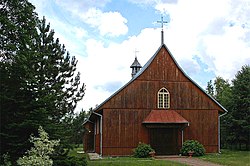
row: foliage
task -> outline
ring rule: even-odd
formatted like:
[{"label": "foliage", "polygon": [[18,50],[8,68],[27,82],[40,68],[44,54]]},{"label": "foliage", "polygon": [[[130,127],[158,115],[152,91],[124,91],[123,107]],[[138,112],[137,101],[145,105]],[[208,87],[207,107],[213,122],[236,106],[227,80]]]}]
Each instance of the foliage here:
[{"label": "foliage", "polygon": [[53,158],[53,165],[56,166],[62,166],[60,165],[67,166],[83,166],[87,165],[87,159],[86,154],[78,154],[77,151],[82,151],[83,149],[83,147],[81,143],[80,147],[77,148],[75,147],[80,145],[75,145],[71,146],[74,147],[69,151],[70,152],[64,155],[54,155]]},{"label": "foliage", "polygon": [[116,166],[169,166],[167,165],[176,166],[184,166],[185,164],[178,163],[178,162],[163,160],[156,160],[149,158],[139,159],[141,158],[123,157],[116,157],[112,158],[108,157],[110,158],[104,158],[100,160],[93,160],[88,162],[88,165],[91,166],[111,166],[109,165]]},{"label": "foliage", "polygon": [[215,99],[229,111],[230,112],[225,115],[227,116],[222,116],[220,120],[221,138],[221,143],[224,148],[228,138],[228,127],[230,124],[229,120],[227,119],[230,119],[230,113],[232,109],[232,101],[231,103],[232,97],[232,87],[229,82],[228,80],[225,80],[221,77],[216,77],[214,84],[215,89],[214,94]]},{"label": "foliage", "polygon": [[45,132],[41,126],[38,128],[39,137],[35,137],[31,136],[30,141],[30,142],[34,144],[34,147],[27,151],[25,156],[22,157],[17,160],[17,164],[23,166],[30,166],[39,165],[48,166],[52,166],[53,162],[50,158],[49,156],[54,152],[54,147],[58,145],[59,145],[59,140],[49,140],[49,138],[48,133]]},{"label": "foliage", "polygon": [[3,165],[0,166],[11,166],[12,165],[10,159],[10,157],[8,153],[4,154],[3,153],[2,159],[3,157]]},{"label": "foliage", "polygon": [[212,81],[211,79],[208,83],[207,81],[207,85],[206,92],[212,97],[214,97],[214,88],[212,82]]},{"label": "foliage", "polygon": [[201,157],[198,158],[215,163],[222,165],[239,166],[249,166],[249,161],[250,151],[234,151],[226,149],[222,149],[220,154],[207,154]]},{"label": "foliage", "polygon": [[86,166],[87,164],[87,160],[86,156],[82,156],[81,158],[73,156],[64,156],[66,157],[59,156],[61,157],[54,158],[53,162],[53,166]]},{"label": "foliage", "polygon": [[73,149],[70,150],[68,154],[68,156],[77,157],[81,158],[83,154],[81,153],[77,153],[79,152],[83,152],[83,144],[81,143],[82,144],[77,144],[73,145]]},{"label": "foliage", "polygon": [[229,80],[225,80],[221,77],[216,77],[214,84],[215,90],[214,95],[216,100],[218,101],[226,107],[230,107],[229,103],[227,102],[230,100],[231,96],[231,87],[229,83]]},{"label": "foliage", "polygon": [[232,84],[230,84],[228,80],[225,80],[221,77],[216,77],[213,86],[212,81],[208,82],[207,93],[214,94],[213,96],[219,103],[225,107],[228,111],[226,115],[220,118],[221,126],[221,141],[222,147],[227,147],[239,149],[243,149],[244,148],[249,150],[250,140],[250,122],[249,124],[250,118],[250,70],[249,65],[245,65],[235,76],[235,79],[232,80]]},{"label": "foliage", "polygon": [[[0,43],[0,73],[1,77],[0,82],[0,89],[1,129],[0,133],[1,139],[1,155],[9,152],[12,162],[24,154],[25,151],[32,146],[28,139],[31,134],[37,135],[37,128],[41,125],[50,135],[51,139],[61,139],[60,146],[64,149],[68,147],[71,134],[64,120],[67,116],[71,116],[78,102],[84,97],[85,85],[80,82],[80,73],[76,72],[77,61],[75,57],[71,57],[66,51],[65,46],[60,44],[58,39],[54,39],[54,31],[50,29],[50,25],[46,23],[45,18],[40,21],[34,11],[35,7],[26,0],[2,0],[0,3],[1,8],[0,12]],[[4,162],[1,157],[1,163]]]},{"label": "foliage", "polygon": [[229,109],[231,106],[229,100],[230,102],[231,96],[231,86],[229,82],[229,80],[225,80],[221,77],[216,77],[216,79],[215,79],[213,84],[211,79],[207,84],[206,92],[212,97],[222,104],[225,108]]},{"label": "foliage", "polygon": [[250,140],[250,66],[248,65],[247,65],[242,67],[241,71],[238,72],[235,77],[232,81],[233,86],[232,91],[232,103],[233,103],[230,122],[229,127],[229,132],[230,134],[228,138],[228,142],[232,144],[238,143],[240,147],[239,148],[239,149],[243,148],[241,147],[242,143],[248,151],[249,150]]},{"label": "foliage", "polygon": [[137,147],[133,150],[135,158],[136,157],[141,158],[145,158],[150,156],[149,153],[153,151],[154,151],[151,147],[150,145],[143,143],[139,143]]},{"label": "foliage", "polygon": [[205,149],[202,144],[201,145],[198,141],[194,140],[186,140],[183,144],[183,148],[182,146],[181,151],[182,155],[189,155],[187,154],[191,151],[193,152],[193,156],[201,156],[205,154]]},{"label": "foliage", "polygon": [[[0,119],[1,127],[0,135],[1,137],[1,154],[9,153],[10,157],[17,156],[21,156],[25,150],[29,145],[29,140],[30,130],[29,125],[26,126],[22,125],[22,119],[28,117],[27,113],[29,108],[22,103],[30,101],[31,95],[23,86],[24,82],[23,78],[25,74],[28,75],[25,70],[28,66],[17,68],[20,63],[21,59],[24,59],[24,54],[29,52],[29,48],[33,45],[31,41],[37,36],[35,26],[37,22],[37,15],[32,11],[36,8],[26,0],[14,1],[16,0],[2,0],[0,3],[1,8],[0,12],[0,43],[0,73],[1,77],[0,82],[0,91],[1,89],[0,97],[1,121]],[[37,131],[38,126],[35,127],[34,131]],[[28,133],[24,132],[25,126]],[[20,122],[21,126],[17,126]],[[19,130],[23,127],[23,131]],[[18,146],[22,144],[22,148]]]},{"label": "foliage", "polygon": [[83,134],[84,130],[83,123],[85,120],[89,115],[90,111],[88,112],[87,112],[83,110],[78,114],[75,114],[75,115],[72,122],[72,130],[71,139],[71,143],[76,144],[82,144]]}]

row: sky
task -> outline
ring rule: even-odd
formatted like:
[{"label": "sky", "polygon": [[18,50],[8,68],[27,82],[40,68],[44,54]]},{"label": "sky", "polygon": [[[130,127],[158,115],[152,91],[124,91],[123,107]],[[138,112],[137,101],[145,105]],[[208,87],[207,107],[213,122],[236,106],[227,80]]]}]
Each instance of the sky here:
[{"label": "sky", "polygon": [[45,17],[50,26],[55,32],[55,37],[59,39],[60,43],[65,45],[71,56],[75,56],[78,61],[77,69],[81,74],[81,81],[85,83],[86,87],[85,95],[76,108],[76,112],[83,110],[88,110],[95,107],[106,99],[130,80],[132,71],[130,67],[136,57],[142,66],[150,59],[161,45],[161,24],[156,21],[161,21],[161,15],[167,23],[163,25],[164,33],[164,42],[185,73],[198,84],[205,89],[208,81],[220,76],[231,81],[243,65],[250,64],[250,0],[137,0],[29,0],[36,8],[39,18]]}]

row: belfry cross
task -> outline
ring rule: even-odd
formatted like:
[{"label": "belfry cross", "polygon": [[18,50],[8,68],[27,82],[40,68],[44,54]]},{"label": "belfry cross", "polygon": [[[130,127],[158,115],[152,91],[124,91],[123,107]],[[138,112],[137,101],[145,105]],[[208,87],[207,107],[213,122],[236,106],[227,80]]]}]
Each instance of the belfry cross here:
[{"label": "belfry cross", "polygon": [[135,52],[135,57],[137,57],[137,53],[139,53],[139,52],[135,47],[134,54]]},{"label": "belfry cross", "polygon": [[157,21],[157,23],[161,23],[161,29],[162,27],[161,36],[161,44],[164,44],[164,34],[163,27],[164,23],[168,23],[168,22],[163,20],[163,16],[161,16],[161,21]]}]

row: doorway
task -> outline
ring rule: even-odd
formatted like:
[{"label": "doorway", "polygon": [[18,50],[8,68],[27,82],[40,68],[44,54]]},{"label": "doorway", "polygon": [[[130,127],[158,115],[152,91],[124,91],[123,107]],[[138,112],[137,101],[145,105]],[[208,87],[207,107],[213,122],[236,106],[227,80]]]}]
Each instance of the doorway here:
[{"label": "doorway", "polygon": [[171,155],[178,154],[178,129],[174,128],[151,128],[150,131],[150,143],[151,147],[155,150],[157,156],[158,155]]}]

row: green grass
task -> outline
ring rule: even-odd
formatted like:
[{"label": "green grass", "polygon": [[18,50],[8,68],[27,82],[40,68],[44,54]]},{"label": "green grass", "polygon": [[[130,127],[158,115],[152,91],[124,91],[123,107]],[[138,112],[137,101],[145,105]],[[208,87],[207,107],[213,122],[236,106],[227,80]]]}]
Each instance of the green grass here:
[{"label": "green grass", "polygon": [[83,145],[79,144],[80,145],[74,145],[74,148],[73,149],[69,151],[68,156],[73,157],[75,157],[82,158],[83,154],[81,153],[76,153],[82,151],[83,151]]},{"label": "green grass", "polygon": [[[137,166],[163,166],[167,165],[174,166],[183,166],[184,164],[177,163],[177,162],[162,160],[156,160],[149,158],[143,158],[123,157],[118,157],[110,158],[105,158],[100,160],[88,161],[88,165],[91,166],[132,166],[130,165]],[[222,149],[222,153],[220,154],[205,154],[207,155],[201,157],[197,157],[197,158],[215,163],[222,164],[220,165],[235,166],[250,166],[250,151],[231,151],[233,150]],[[84,150],[81,144],[80,146],[76,147],[70,151],[68,155],[73,157],[74,156],[79,158],[83,158],[81,157],[85,155],[84,154],[80,154],[76,152]]]},{"label": "green grass", "polygon": [[171,161],[156,160],[149,158],[142,158],[124,157],[117,157],[113,158],[106,158],[99,160],[88,161],[88,165],[91,166],[167,166],[165,165],[174,166],[184,166],[186,165],[175,162]]},{"label": "green grass", "polygon": [[223,149],[221,154],[208,154],[204,156],[200,157],[199,158],[204,160],[223,165],[232,166],[250,166],[250,151],[235,151],[224,149]]}]

